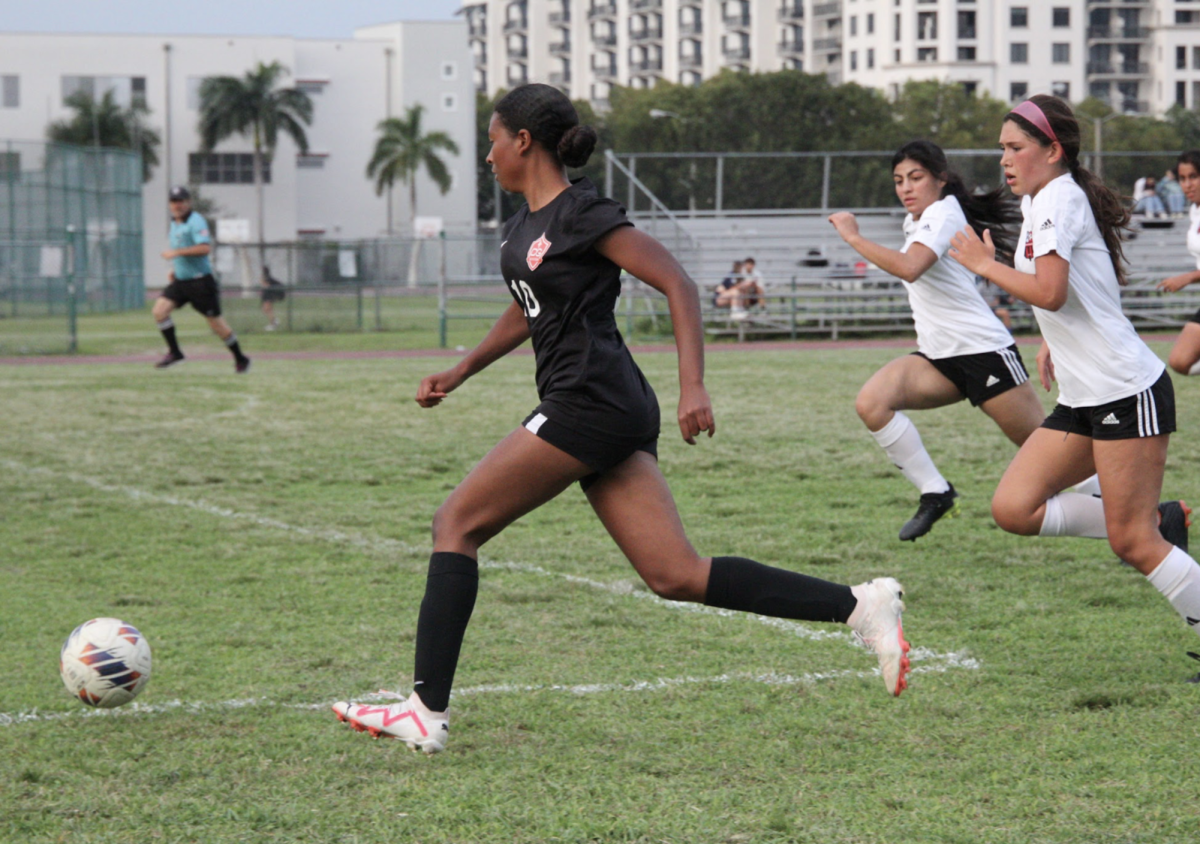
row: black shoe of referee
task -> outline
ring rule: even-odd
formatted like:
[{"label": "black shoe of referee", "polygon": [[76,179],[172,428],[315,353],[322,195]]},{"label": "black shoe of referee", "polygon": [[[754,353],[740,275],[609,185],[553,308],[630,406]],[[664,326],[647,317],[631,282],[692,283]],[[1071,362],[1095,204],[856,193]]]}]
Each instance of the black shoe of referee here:
[{"label": "black shoe of referee", "polygon": [[948,515],[953,516],[958,508],[957,500],[958,495],[951,484],[947,491],[940,493],[926,493],[921,495],[917,513],[900,529],[899,538],[903,541],[912,541],[928,533],[938,520]]},{"label": "black shoe of referee", "polygon": [[169,352],[155,364],[155,368],[164,369],[183,361],[186,357],[181,353]]},{"label": "black shoe of referee", "polygon": [[1183,501],[1167,501],[1159,504],[1158,508],[1159,516],[1159,531],[1165,540],[1184,551],[1188,552],[1188,532],[1191,510]]}]

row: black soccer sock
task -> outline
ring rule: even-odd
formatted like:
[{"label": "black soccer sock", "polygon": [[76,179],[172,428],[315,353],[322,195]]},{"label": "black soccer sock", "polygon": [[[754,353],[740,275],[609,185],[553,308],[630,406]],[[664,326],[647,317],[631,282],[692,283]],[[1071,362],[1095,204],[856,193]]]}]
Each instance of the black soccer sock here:
[{"label": "black soccer sock", "polygon": [[236,360],[240,362],[245,359],[245,355],[241,351],[239,342],[235,333],[231,332],[229,336],[223,340],[230,350]]},{"label": "black soccer sock", "polygon": [[426,585],[417,624],[414,687],[424,705],[433,712],[442,712],[448,708],[450,693],[464,635],[472,613],[478,589],[478,564],[473,558],[454,552],[434,552],[431,556]]},{"label": "black soccer sock", "polygon": [[172,319],[169,317],[158,323],[158,327],[167,343],[170,352],[175,355],[182,355],[177,339],[175,326]]},{"label": "black soccer sock", "polygon": [[770,567],[748,559],[736,557],[713,557],[704,604],[720,608],[750,612],[767,616],[799,620],[845,623],[857,604],[850,587],[782,569]]}]

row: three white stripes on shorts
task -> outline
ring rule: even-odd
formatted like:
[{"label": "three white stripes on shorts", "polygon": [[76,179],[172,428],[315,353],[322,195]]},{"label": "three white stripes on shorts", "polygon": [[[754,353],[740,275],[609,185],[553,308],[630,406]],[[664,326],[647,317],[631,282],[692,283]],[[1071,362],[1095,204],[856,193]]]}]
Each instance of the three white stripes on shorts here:
[{"label": "three white stripes on shorts", "polygon": [[1160,433],[1155,400],[1151,388],[1137,394],[1138,433],[1139,437],[1155,436]]},{"label": "three white stripes on shorts", "polygon": [[997,349],[997,353],[1001,358],[1008,370],[1013,380],[1015,386],[1028,381],[1028,377],[1021,363],[1018,353],[1009,348]]}]

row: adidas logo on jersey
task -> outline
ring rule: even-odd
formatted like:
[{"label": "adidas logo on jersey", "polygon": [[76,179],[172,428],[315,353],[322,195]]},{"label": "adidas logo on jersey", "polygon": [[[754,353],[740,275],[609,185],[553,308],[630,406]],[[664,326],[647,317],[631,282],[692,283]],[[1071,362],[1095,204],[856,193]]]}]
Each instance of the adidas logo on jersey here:
[{"label": "adidas logo on jersey", "polygon": [[921,231],[932,231],[932,227],[930,223],[926,223],[921,227]]},{"label": "adidas logo on jersey", "polygon": [[1115,425],[1119,424],[1119,421],[1115,415],[1115,414],[1110,412],[1102,421],[1101,424],[1106,425]]},{"label": "adidas logo on jersey", "polygon": [[552,244],[546,237],[545,233],[531,244],[527,254],[527,264],[531,272],[536,270],[540,265]]},{"label": "adidas logo on jersey", "polygon": [[1053,221],[1049,219],[1046,219],[1040,228],[1041,231],[1045,231],[1053,229],[1055,228]]},{"label": "adidas logo on jersey", "polygon": [[986,387],[990,387],[1000,383],[1000,380],[993,374],[987,378],[985,385]]}]

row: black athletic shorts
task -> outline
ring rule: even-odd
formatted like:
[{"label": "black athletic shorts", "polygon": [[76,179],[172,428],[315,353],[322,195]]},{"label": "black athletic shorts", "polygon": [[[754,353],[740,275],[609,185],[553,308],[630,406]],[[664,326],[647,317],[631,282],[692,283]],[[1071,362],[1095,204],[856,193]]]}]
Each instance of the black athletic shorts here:
[{"label": "black athletic shorts", "polygon": [[613,442],[602,440],[584,433],[567,423],[555,419],[555,410],[543,404],[538,406],[522,423],[525,428],[545,441],[587,465],[593,472],[580,480],[581,488],[585,491],[605,473],[639,451],[644,451],[657,458],[657,432],[650,437],[613,437]]},{"label": "black athletic shorts", "polygon": [[1029,380],[1029,376],[1017,347],[1013,344],[1006,348],[991,352],[963,355],[933,360],[920,352],[912,353],[927,360],[969,400],[972,406],[977,406]]},{"label": "black athletic shorts", "polygon": [[1077,434],[1099,440],[1112,440],[1140,438],[1173,433],[1176,429],[1175,401],[1172,381],[1165,370],[1161,377],[1149,388],[1133,396],[1096,406],[1072,408],[1059,403],[1041,425],[1047,429]]},{"label": "black athletic shorts", "polygon": [[164,289],[161,295],[180,307],[190,303],[200,313],[209,318],[221,316],[219,287],[213,275],[209,274],[191,279],[173,281]]},{"label": "black athletic shorts", "polygon": [[273,284],[262,289],[261,296],[262,302],[278,302],[284,300],[286,293],[283,284]]},{"label": "black athletic shorts", "polygon": [[1193,322],[1200,323],[1200,309],[1198,309],[1196,313],[1191,317],[1189,318],[1188,322]]}]

